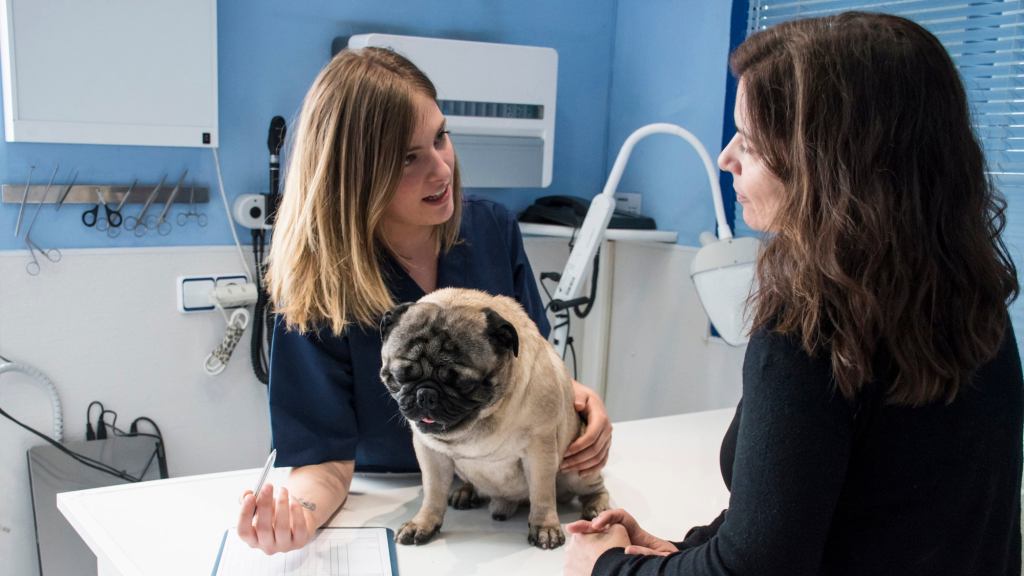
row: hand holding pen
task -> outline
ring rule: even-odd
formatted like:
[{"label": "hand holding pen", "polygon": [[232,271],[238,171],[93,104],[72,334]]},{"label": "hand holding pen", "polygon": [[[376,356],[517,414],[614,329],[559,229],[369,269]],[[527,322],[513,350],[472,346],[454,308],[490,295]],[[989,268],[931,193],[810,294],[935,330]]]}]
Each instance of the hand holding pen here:
[{"label": "hand holding pen", "polygon": [[276,449],[270,453],[254,489],[243,492],[237,527],[238,536],[251,547],[260,549],[267,554],[289,551],[303,547],[311,538],[314,532],[307,524],[307,518],[299,501],[289,498],[288,488],[282,487],[275,498],[273,484],[265,482],[276,457]]}]

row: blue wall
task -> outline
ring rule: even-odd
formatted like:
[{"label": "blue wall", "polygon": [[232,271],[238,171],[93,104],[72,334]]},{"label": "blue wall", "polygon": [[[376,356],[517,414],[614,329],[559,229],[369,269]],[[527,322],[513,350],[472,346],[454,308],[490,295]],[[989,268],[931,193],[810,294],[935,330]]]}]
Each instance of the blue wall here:
[{"label": "blue wall", "polygon": [[[559,52],[559,96],[556,131],[555,169],[550,189],[488,191],[482,194],[498,199],[515,209],[522,209],[538,196],[551,193],[572,193],[589,196],[599,190],[603,179],[615,12],[615,0],[589,0],[481,2],[474,0],[434,2],[405,2],[394,0],[367,2],[324,0],[289,3],[272,0],[219,0],[218,7],[220,158],[229,201],[239,194],[267,191],[267,128],[271,117],[279,114],[290,120],[296,115],[306,89],[329,57],[333,38],[372,31],[553,47]],[[209,149],[12,143],[0,142],[0,182],[23,184],[31,164],[37,165],[32,182],[46,181],[56,162],[60,162],[62,182],[73,167],[79,169],[79,183],[129,184],[134,178],[154,184],[164,172],[172,183],[184,167],[201,184],[216,189],[216,174]],[[210,225],[205,229],[176,227],[167,238],[151,234],[138,240],[128,233],[114,239],[80,225],[81,205],[67,205],[58,213],[46,206],[32,235],[43,246],[82,247],[229,244],[232,240],[218,195],[201,209],[209,213]],[[13,236],[18,204],[0,204],[0,249],[23,249],[22,243]],[[139,208],[125,209],[131,215]]]},{"label": "blue wall", "polygon": [[[697,0],[620,0],[618,4],[606,170],[610,169],[623,142],[635,129],[652,122],[675,122],[692,133],[704,144],[714,163],[721,146],[729,40],[731,2],[705,2]],[[714,213],[708,177],[695,151],[682,139],[666,135],[655,135],[638,142],[619,186],[621,192],[639,192],[643,194],[643,212],[656,218],[659,228],[679,231],[679,244],[697,245],[700,232],[714,229]]]},{"label": "blue wall", "polygon": [[[532,0],[479,2],[475,0],[435,2],[309,0],[295,4],[266,0],[220,0],[218,9],[220,156],[229,202],[238,194],[267,191],[266,130],[271,117],[280,114],[291,121],[310,82],[329,58],[331,41],[336,37],[372,31],[553,47],[559,52],[559,88],[553,184],[547,189],[473,191],[520,210],[542,194],[571,194],[588,197],[600,192],[620,144],[633,129],[652,121],[677,122],[695,133],[715,156],[721,135],[730,3],[693,0]],[[185,167],[198,183],[216,192],[215,169],[209,149],[9,143],[0,142],[0,182],[23,183],[32,164],[36,165],[33,182],[45,182],[56,161],[61,165],[60,183],[72,169],[79,169],[79,183],[129,184],[134,178],[153,184],[166,172],[171,183]],[[654,137],[638,146],[619,190],[644,192],[644,211],[656,217],[660,228],[680,230],[680,243],[694,244],[700,231],[712,227],[713,215],[707,183],[694,154],[682,140]],[[219,196],[200,208],[210,215],[209,228],[176,227],[167,238],[151,234],[140,239],[126,233],[114,239],[80,225],[81,205],[68,205],[59,213],[46,206],[32,236],[43,246],[73,247],[144,246],[228,244],[232,242]],[[12,235],[19,206],[0,204],[0,250],[23,249],[23,244]]]}]

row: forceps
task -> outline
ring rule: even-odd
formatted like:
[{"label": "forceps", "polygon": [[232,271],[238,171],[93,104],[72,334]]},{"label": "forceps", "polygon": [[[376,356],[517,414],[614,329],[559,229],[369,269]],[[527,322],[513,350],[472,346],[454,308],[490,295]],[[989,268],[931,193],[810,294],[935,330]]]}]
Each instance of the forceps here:
[{"label": "forceps", "polygon": [[149,227],[153,226],[154,217],[150,214],[147,221],[147,213],[156,196],[166,180],[166,173],[147,197],[142,209],[137,217],[129,216],[125,219],[125,229],[133,231],[135,236],[140,237],[146,234]]},{"label": "forceps", "polygon": [[57,202],[57,206],[56,211],[59,212],[63,205],[65,200],[69,193],[71,189],[77,180],[78,175],[78,171],[76,169],[69,184],[67,184],[63,192],[60,196]]},{"label": "forceps", "polygon": [[44,249],[34,242],[28,234],[25,238],[26,247],[29,251],[31,259],[26,265],[26,270],[29,275],[36,276],[40,274],[41,268],[39,261],[36,255],[37,252],[51,262],[55,263],[60,261],[62,257],[60,250],[56,248]]},{"label": "forceps", "polygon": [[45,249],[39,246],[31,237],[31,232],[37,219],[42,206],[46,199],[49,187],[46,188],[26,231],[25,240],[25,244],[29,252],[31,258],[30,262],[26,263],[26,271],[29,275],[36,276],[40,274],[41,268],[36,252],[51,262],[56,263],[62,259],[62,254],[60,250],[55,248]]},{"label": "forceps", "polygon": [[[96,227],[97,230],[104,231],[110,228],[116,228],[120,226],[122,222],[122,217],[119,212],[110,208],[99,189],[94,189],[99,201],[94,207],[83,212],[82,217],[83,224],[88,227]],[[98,212],[101,205],[104,209],[104,218],[100,218]]]},{"label": "forceps", "polygon": [[179,226],[184,226],[188,223],[190,219],[194,218],[200,227],[206,227],[208,219],[206,214],[198,211],[195,208],[194,197],[195,187],[193,183],[190,188],[190,194],[189,207],[187,212],[178,214],[177,219]]},{"label": "forceps", "polygon": [[166,216],[177,195],[181,188],[188,171],[187,168],[179,178],[175,186],[172,190],[167,200],[156,221],[156,227],[159,234],[165,236],[169,234],[171,230],[171,224],[166,221]]}]

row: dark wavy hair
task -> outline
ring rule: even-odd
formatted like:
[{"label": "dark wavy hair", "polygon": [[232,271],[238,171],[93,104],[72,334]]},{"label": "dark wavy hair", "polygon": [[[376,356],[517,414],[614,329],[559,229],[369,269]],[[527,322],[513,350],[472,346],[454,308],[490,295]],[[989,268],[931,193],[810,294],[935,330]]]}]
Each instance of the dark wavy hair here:
[{"label": "dark wavy hair", "polygon": [[1007,304],[1018,295],[1016,269],[1001,238],[1006,204],[987,177],[984,154],[972,130],[966,94],[953,62],[940,42],[920,25],[904,18],[883,14],[848,12],[835,16],[787,22],[750,36],[731,56],[730,66],[745,88],[744,112],[751,142],[769,170],[783,181],[784,191],[757,266],[759,288],[752,298],[755,326],[797,336],[808,354],[830,353],[836,387],[850,400],[874,377],[875,361],[883,351],[896,375],[885,395],[889,404],[919,405],[939,400],[951,402],[975,369],[998,353],[1008,323]]}]

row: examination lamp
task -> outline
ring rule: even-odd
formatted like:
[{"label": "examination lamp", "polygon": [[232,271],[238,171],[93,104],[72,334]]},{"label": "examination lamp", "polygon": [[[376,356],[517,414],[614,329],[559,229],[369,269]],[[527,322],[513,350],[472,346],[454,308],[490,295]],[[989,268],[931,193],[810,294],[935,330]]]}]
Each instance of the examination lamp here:
[{"label": "examination lamp", "polygon": [[[638,141],[652,134],[670,134],[682,138],[693,147],[703,162],[711,187],[719,236],[706,232],[701,235],[702,247],[692,262],[690,274],[706,313],[722,338],[731,345],[738,346],[745,344],[749,336],[749,317],[745,314],[746,300],[753,285],[753,268],[759,244],[756,238],[734,238],[726,220],[721,192],[715,167],[705,148],[693,134],[678,125],[667,123],[654,123],[639,128],[630,135],[621,147],[608,179],[601,193],[593,198],[553,297],[551,301],[567,303],[578,301],[586,268],[596,253],[615,207],[614,195],[632,150]],[[568,342],[568,322],[557,322],[551,333],[551,340],[560,356],[564,358]]]}]

